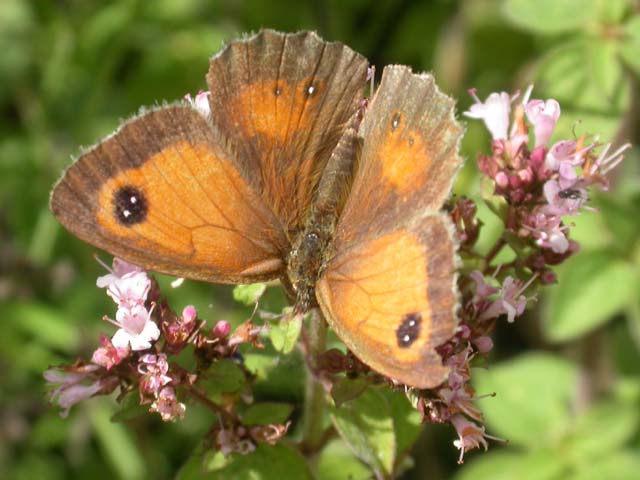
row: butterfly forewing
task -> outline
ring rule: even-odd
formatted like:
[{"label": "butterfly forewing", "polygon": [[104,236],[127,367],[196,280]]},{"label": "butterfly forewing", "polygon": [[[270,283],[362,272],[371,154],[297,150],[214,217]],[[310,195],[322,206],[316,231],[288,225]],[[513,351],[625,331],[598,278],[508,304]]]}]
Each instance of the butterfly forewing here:
[{"label": "butterfly forewing", "polygon": [[348,121],[355,111],[362,96],[368,63],[365,58],[340,43],[323,42],[313,31],[288,34],[265,30],[247,40],[233,42],[211,60],[207,81],[210,92],[210,102],[215,122],[222,133],[237,146],[238,161],[244,171],[249,172],[252,183],[272,207],[288,232],[299,231],[311,202],[312,196],[322,172]]},{"label": "butterfly forewing", "polygon": [[248,282],[281,276],[288,244],[279,222],[232,161],[233,155],[222,138],[202,115],[191,107],[178,105],[148,112],[124,124],[117,132],[83,154],[65,173],[52,192],[51,209],[63,225],[76,236],[112,254],[151,270],[189,278],[226,283]]}]

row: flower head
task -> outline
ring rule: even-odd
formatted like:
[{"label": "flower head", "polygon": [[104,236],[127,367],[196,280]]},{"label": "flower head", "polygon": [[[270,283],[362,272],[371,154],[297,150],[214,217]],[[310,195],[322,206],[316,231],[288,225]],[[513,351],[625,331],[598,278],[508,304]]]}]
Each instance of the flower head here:
[{"label": "flower head", "polygon": [[190,94],[185,94],[184,98],[189,104],[203,116],[208,119],[211,117],[211,111],[209,102],[209,98],[210,92],[200,90],[193,99]]},{"label": "flower head", "polygon": [[477,102],[471,106],[468,111],[463,113],[466,117],[477,119],[482,119],[490,132],[494,140],[502,140],[507,139],[507,133],[509,125],[509,119],[511,107],[511,103],[514,98],[510,97],[506,92],[493,93],[483,102],[477,97],[475,88],[468,91]]},{"label": "flower head", "polygon": [[534,128],[535,146],[546,145],[551,136],[560,115],[560,104],[554,99],[549,99],[545,101],[541,100],[530,100],[524,107],[527,118]]},{"label": "flower head", "polygon": [[115,347],[126,348],[130,346],[131,350],[138,351],[150,348],[153,342],[158,339],[160,335],[160,331],[157,325],[151,318],[151,311],[147,311],[143,306],[138,305],[130,309],[121,308],[117,311],[115,324],[120,328],[112,338],[112,342]]},{"label": "flower head", "polygon": [[96,364],[106,368],[106,370],[109,370],[126,358],[130,352],[128,347],[116,347],[106,335],[102,334],[100,338],[101,347],[95,350],[92,356],[92,361]]},{"label": "flower head", "polygon": [[101,368],[97,365],[77,363],[69,367],[59,368],[51,368],[43,373],[44,378],[50,386],[56,386],[58,387],[48,393],[50,400],[57,403],[63,410],[61,416],[66,417],[71,407],[81,401],[89,398],[99,393],[110,393],[118,384],[118,379],[115,377],[101,377],[95,373]]},{"label": "flower head", "polygon": [[178,402],[175,391],[172,387],[168,386],[161,390],[156,400],[152,404],[149,410],[151,412],[156,412],[160,414],[163,421],[167,422],[172,421],[181,420],[184,416],[186,409],[185,404]]},{"label": "flower head", "polygon": [[172,381],[171,377],[167,375],[169,369],[166,354],[145,354],[140,357],[138,365],[138,372],[143,375],[139,382],[141,397],[147,396],[158,397],[162,388]]}]

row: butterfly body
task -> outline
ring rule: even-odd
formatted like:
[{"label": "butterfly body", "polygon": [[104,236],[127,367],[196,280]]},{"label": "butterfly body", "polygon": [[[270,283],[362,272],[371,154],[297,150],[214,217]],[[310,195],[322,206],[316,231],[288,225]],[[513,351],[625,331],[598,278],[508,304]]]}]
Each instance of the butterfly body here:
[{"label": "butterfly body", "polygon": [[122,125],[119,130],[85,152],[65,173],[52,192],[51,208],[62,224],[76,236],[112,254],[153,271],[205,281],[231,284],[280,279],[301,313],[318,305],[328,322],[349,348],[374,370],[419,389],[438,385],[449,373],[434,348],[449,339],[456,327],[456,239],[450,219],[440,210],[451,189],[452,180],[461,163],[457,150],[462,130],[454,118],[452,101],[437,90],[431,75],[412,73],[408,67],[392,66],[384,69],[381,84],[364,113],[361,106],[368,65],[365,58],[340,43],[325,42],[312,32],[287,34],[266,30],[250,38],[233,42],[211,60],[208,76],[210,116],[183,102],[147,111]]}]

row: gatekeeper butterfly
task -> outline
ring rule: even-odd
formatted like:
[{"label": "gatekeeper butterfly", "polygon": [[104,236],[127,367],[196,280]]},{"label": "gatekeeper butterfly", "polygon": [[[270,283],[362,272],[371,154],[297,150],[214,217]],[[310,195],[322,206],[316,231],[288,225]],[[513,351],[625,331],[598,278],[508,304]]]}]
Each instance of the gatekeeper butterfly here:
[{"label": "gatekeeper butterfly", "polygon": [[366,109],[361,106],[368,68],[367,59],[342,44],[322,41],[314,32],[288,34],[265,30],[250,38],[232,42],[210,60],[208,75],[210,118],[186,102],[153,108],[128,121],[114,133],[80,155],[55,186],[50,200],[53,213],[70,232],[98,248],[153,271],[210,282],[235,284],[280,279],[301,313],[318,305],[330,325],[353,353],[376,371],[412,387],[429,388],[441,383],[448,372],[434,348],[451,337],[456,327],[456,243],[452,223],[440,209],[450,193],[453,179],[462,162],[457,152],[462,130],[455,119],[453,101],[438,90],[430,74],[413,74],[407,66],[386,66],[380,84]]}]

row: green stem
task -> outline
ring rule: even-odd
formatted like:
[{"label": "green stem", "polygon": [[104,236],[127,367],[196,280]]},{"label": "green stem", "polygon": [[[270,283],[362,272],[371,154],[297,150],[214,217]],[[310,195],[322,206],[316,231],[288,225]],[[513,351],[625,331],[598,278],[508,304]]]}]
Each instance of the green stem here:
[{"label": "green stem", "polygon": [[314,309],[311,314],[307,338],[307,362],[308,368],[305,389],[305,399],[303,419],[303,437],[302,442],[304,450],[314,452],[321,446],[323,439],[323,415],[325,404],[325,394],[323,386],[316,373],[318,356],[325,351],[327,328],[325,320],[318,309]]}]

